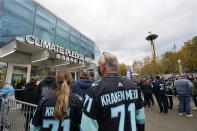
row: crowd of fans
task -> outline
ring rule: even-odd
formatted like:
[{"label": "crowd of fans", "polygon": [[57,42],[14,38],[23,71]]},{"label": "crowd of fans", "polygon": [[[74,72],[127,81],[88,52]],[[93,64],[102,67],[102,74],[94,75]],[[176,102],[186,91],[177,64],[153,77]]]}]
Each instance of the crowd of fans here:
[{"label": "crowd of fans", "polygon": [[136,82],[139,87],[141,88],[144,98],[144,106],[148,108],[148,110],[151,110],[150,105],[154,105],[154,101],[153,96],[154,96],[159,106],[161,115],[162,114],[167,114],[169,109],[173,109],[173,96],[174,96],[178,97],[179,103],[179,109],[178,111],[180,116],[182,116],[184,111],[185,112],[187,117],[191,117],[193,116],[190,112],[191,103],[190,98],[192,98],[195,106],[192,110],[197,110],[197,78],[192,75],[186,75],[183,74],[174,76],[166,77],[162,77],[161,79],[159,75],[154,78],[155,77],[146,77],[142,78],[139,82]]},{"label": "crowd of fans", "polygon": [[[82,128],[85,130],[91,130],[91,131],[99,129],[106,130],[110,128],[114,130],[119,128],[124,129],[115,118],[119,116],[115,113],[121,112],[126,120],[128,116],[123,115],[121,110],[125,110],[125,103],[131,115],[133,110],[136,114],[134,119],[130,118],[130,122],[125,122],[125,126],[128,130],[131,128],[138,129],[138,131],[144,131],[144,108],[151,111],[151,107],[156,104],[155,100],[157,101],[159,108],[160,114],[168,114],[168,111],[173,109],[173,96],[177,96],[179,101],[179,108],[178,112],[181,117],[185,111],[187,117],[192,117],[190,109],[190,99],[192,96],[195,105],[194,110],[197,110],[197,79],[191,75],[186,77],[184,74],[168,77],[161,77],[158,75],[154,77],[145,77],[136,84],[129,80],[120,76],[117,72],[118,67],[117,58],[113,55],[109,53],[105,53],[99,60],[98,74],[102,77],[101,81],[95,82],[94,77],[94,73],[86,70],[80,70],[79,80],[73,82],[71,74],[69,71],[64,70],[56,72],[54,69],[50,69],[47,77],[40,82],[39,77],[31,77],[28,84],[25,79],[21,82],[14,83],[18,89],[23,89],[20,93],[16,92],[14,93],[14,88],[9,84],[5,82],[1,82],[0,89],[0,131],[4,128],[9,128],[8,115],[9,108],[8,99],[18,99],[18,100],[33,104],[38,105],[36,111],[29,109],[21,108],[26,118],[25,130],[39,130],[47,128],[55,128],[58,130],[63,130],[67,128],[71,130],[78,131]],[[143,95],[144,101],[141,100],[141,91]],[[25,112],[30,112],[30,115],[25,115]],[[56,123],[55,127],[50,126]],[[107,118],[109,114],[111,110],[111,115]],[[101,97],[101,103],[98,101]],[[134,102],[135,106],[130,103]],[[115,121],[116,125],[112,125]],[[65,125],[69,125],[69,127],[65,127]],[[115,119],[111,122],[110,124],[111,119]],[[136,119],[136,122],[131,121]],[[115,103],[114,107],[111,106]],[[135,94],[136,91],[139,94]],[[109,121],[105,119],[110,119]]]}]

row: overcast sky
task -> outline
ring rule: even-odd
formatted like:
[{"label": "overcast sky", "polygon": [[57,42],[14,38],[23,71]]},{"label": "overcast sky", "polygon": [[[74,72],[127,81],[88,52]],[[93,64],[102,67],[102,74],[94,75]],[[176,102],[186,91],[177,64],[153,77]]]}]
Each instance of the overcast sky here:
[{"label": "overcast sky", "polygon": [[197,36],[197,0],[128,0],[36,0],[58,16],[77,29],[95,42],[101,51],[108,51],[113,53],[118,56],[119,61],[128,64],[132,64],[133,61],[142,59],[147,56],[151,56],[151,50],[150,45],[145,39],[145,38],[150,30],[154,33],[159,35],[158,39],[155,41],[156,55],[161,56],[164,52],[173,50],[173,46],[175,43],[178,51],[186,40],[192,39],[192,37]]}]

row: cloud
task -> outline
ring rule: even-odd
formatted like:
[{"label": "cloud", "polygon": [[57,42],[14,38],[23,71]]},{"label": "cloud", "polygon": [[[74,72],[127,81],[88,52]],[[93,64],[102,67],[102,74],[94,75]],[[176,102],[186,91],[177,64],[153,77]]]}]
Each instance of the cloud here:
[{"label": "cloud", "polygon": [[197,0],[175,0],[171,1],[161,0],[116,0],[73,0],[69,1],[61,0],[56,1],[52,0],[36,0],[53,12],[58,16],[66,21],[71,25],[77,29],[95,42],[101,51],[109,51],[117,55],[120,61],[125,63],[130,64],[137,59],[142,59],[147,56],[151,56],[151,51],[150,44],[145,39],[147,34],[150,29],[153,33],[157,33],[159,36],[155,42],[156,54],[159,56],[166,51],[172,51],[173,46],[175,43],[179,50],[184,43],[184,41],[188,40],[197,35]]}]

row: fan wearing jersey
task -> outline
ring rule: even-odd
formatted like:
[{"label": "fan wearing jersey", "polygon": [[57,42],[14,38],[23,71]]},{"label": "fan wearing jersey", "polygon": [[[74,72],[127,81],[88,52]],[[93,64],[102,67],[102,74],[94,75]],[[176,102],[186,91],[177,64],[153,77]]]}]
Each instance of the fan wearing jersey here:
[{"label": "fan wearing jersey", "polygon": [[82,111],[81,112],[82,106],[82,101],[74,94],[70,93],[70,86],[72,81],[72,77],[70,73],[66,71],[59,71],[57,74],[56,79],[58,88],[56,89],[48,95],[43,97],[40,101],[32,119],[30,126],[32,128],[29,130],[33,131],[37,129],[41,129],[43,131],[80,131],[80,126]]},{"label": "fan wearing jersey", "polygon": [[82,118],[81,123],[81,127],[82,131],[144,131],[145,123],[145,119],[143,103],[141,96],[141,93],[139,87],[137,87],[135,83],[125,78],[121,77],[118,73],[118,60],[116,56],[111,53],[106,52],[99,58],[98,65],[98,73],[102,78],[100,81],[93,83],[92,87],[88,89],[87,94],[84,101]]},{"label": "fan wearing jersey", "polygon": [[162,80],[164,79],[160,79],[160,76],[156,76],[156,80],[155,85],[156,91],[158,102],[158,104],[160,109],[160,113],[163,114],[167,114],[168,112],[168,107],[166,93],[166,89],[165,85],[166,85],[164,81]]}]

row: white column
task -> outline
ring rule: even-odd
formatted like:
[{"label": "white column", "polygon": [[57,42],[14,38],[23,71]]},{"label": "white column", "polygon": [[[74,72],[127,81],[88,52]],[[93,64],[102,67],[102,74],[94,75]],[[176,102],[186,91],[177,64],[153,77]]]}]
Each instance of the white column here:
[{"label": "white column", "polygon": [[75,82],[77,79],[77,72],[75,72]]},{"label": "white column", "polygon": [[30,80],[31,69],[31,65],[27,65],[27,75],[26,82],[28,83]]},{"label": "white column", "polygon": [[12,63],[8,63],[7,67],[6,78],[6,82],[10,83],[11,84],[12,77],[13,69],[13,64]]}]

